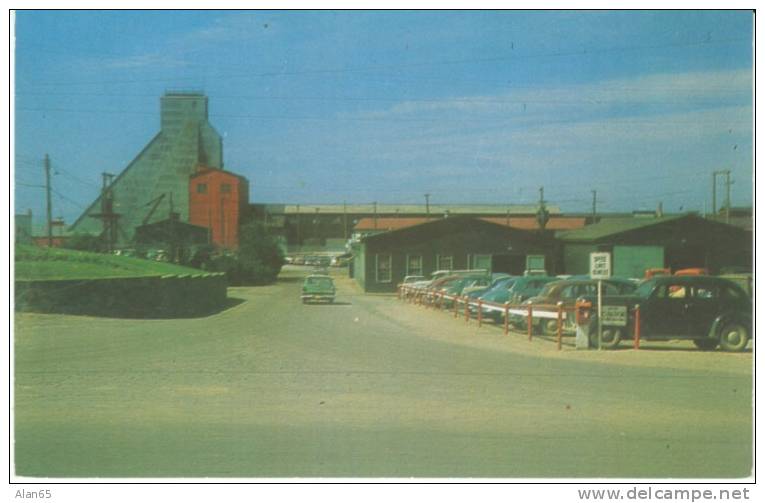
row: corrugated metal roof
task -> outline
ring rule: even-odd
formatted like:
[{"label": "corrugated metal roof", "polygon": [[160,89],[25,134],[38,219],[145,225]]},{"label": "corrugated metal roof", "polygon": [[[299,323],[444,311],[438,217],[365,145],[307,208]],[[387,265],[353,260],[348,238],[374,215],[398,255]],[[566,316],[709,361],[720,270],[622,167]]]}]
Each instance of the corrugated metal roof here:
[{"label": "corrugated metal roof", "polygon": [[485,220],[481,218],[462,215],[448,218],[425,219],[423,223],[411,225],[385,232],[376,233],[368,235],[362,238],[363,241],[377,241],[390,239],[394,239],[398,236],[413,232],[429,230],[441,230],[465,227],[472,229],[501,230],[509,235],[526,236],[538,236],[537,233],[526,230],[509,227]]},{"label": "corrugated metal roof", "polygon": [[650,218],[631,217],[621,218],[604,218],[599,222],[582,228],[577,230],[567,231],[558,233],[557,237],[565,241],[593,241],[630,231],[687,218],[695,218],[701,220],[700,218],[694,215],[679,215],[675,216],[670,216]]},{"label": "corrugated metal roof", "polygon": [[[354,230],[359,231],[369,231],[373,230],[382,231],[387,231],[399,229],[421,224],[433,220],[437,220],[441,217],[432,218],[422,217],[401,217],[397,218],[387,217],[378,217],[377,219],[373,218],[363,218],[354,226]],[[535,217],[511,217],[508,219],[505,217],[479,217],[479,219],[487,222],[519,229],[530,230],[535,230],[539,228],[538,222]],[[584,227],[586,219],[582,217],[575,217],[571,218],[563,217],[554,217],[550,219],[545,228],[547,230],[561,230],[578,229]]]},{"label": "corrugated metal roof", "polygon": [[378,217],[377,219],[373,218],[363,218],[352,228],[356,231],[369,231],[373,230],[382,231],[390,231],[421,224],[426,222],[429,220],[436,220],[433,218],[429,219],[425,217],[404,217],[400,218]]},{"label": "corrugated metal roof", "polygon": [[[537,205],[482,205],[460,204],[429,205],[429,211],[433,218],[438,218],[447,213],[451,215],[464,214],[468,215],[485,214],[497,215],[506,213],[515,214],[535,214],[538,209]],[[282,207],[285,214],[305,213],[303,214],[315,213],[318,208],[318,213],[364,213],[371,214],[375,213],[375,205],[371,204],[302,204],[298,205],[287,204]],[[377,204],[376,209],[377,214],[425,214],[428,210],[425,205],[397,204]],[[556,206],[547,206],[548,211],[553,214],[560,214],[560,208]]]},{"label": "corrugated metal roof", "polygon": [[[510,217],[509,219],[501,217],[481,217],[482,220],[519,229],[531,230],[535,230],[539,229],[539,223],[535,217]],[[584,227],[587,219],[583,217],[551,217],[545,226],[545,230],[566,230],[579,229]]]}]

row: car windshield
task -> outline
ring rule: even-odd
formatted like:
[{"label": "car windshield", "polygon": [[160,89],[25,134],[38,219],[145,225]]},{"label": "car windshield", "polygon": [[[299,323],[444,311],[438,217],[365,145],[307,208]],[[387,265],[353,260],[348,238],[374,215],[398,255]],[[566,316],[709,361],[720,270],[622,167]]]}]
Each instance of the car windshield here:
[{"label": "car windshield", "polygon": [[492,292],[505,290],[509,290],[515,282],[515,278],[504,278],[499,280],[491,287],[490,291]]},{"label": "car windshield", "polygon": [[306,283],[308,285],[314,286],[322,288],[330,288],[333,286],[333,282],[331,278],[309,277],[311,278],[307,278]]},{"label": "car windshield", "polygon": [[558,283],[550,283],[543,288],[539,294],[540,297],[548,297],[558,288],[560,284]]},{"label": "car windshield", "polygon": [[655,286],[655,281],[648,280],[640,283],[636,290],[634,292],[635,295],[639,297],[646,298],[650,295]]}]

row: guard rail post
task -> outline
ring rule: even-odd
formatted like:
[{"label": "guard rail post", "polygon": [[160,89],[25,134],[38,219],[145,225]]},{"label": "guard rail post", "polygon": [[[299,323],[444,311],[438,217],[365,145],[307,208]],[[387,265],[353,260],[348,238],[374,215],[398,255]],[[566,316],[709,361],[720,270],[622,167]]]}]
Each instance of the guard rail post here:
[{"label": "guard rail post", "polygon": [[509,302],[505,302],[504,305],[504,335],[508,335],[509,333]]},{"label": "guard rail post", "polygon": [[562,320],[563,312],[563,303],[558,301],[557,308],[558,306],[557,319],[557,349],[560,350],[562,349],[562,328],[563,324]]},{"label": "guard rail post", "polygon": [[634,349],[638,350],[640,347],[640,329],[641,331],[640,322],[640,306],[638,303],[634,308],[635,315],[634,330]]},{"label": "guard rail post", "polygon": [[464,312],[465,316],[465,321],[468,322],[469,320],[469,303],[468,298],[469,297],[465,296],[463,298],[465,304],[465,308]]},{"label": "guard rail post", "polygon": [[480,328],[482,325],[482,300],[479,298],[477,302],[477,315],[478,327]]},{"label": "guard rail post", "polygon": [[531,304],[528,304],[527,328],[528,336],[528,340],[531,341],[532,339],[533,326],[533,322],[532,318],[533,316],[533,308]]}]

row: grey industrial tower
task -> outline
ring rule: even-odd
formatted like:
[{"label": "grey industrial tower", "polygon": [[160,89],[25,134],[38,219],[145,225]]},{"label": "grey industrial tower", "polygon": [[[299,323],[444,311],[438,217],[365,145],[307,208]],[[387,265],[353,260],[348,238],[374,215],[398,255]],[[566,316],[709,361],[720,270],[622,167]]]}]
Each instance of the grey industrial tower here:
[{"label": "grey industrial tower", "polygon": [[[180,220],[187,222],[189,213],[189,178],[200,165],[219,169],[223,168],[222,138],[208,121],[208,98],[201,92],[168,92],[160,98],[161,112],[161,130],[122,172],[117,176],[105,192],[112,202],[111,209],[115,215],[117,244],[131,241],[136,226],[168,218],[171,210],[179,215]],[[103,206],[100,195],[72,225],[70,230],[75,233],[99,235],[105,230]],[[160,205],[149,204],[160,198]]]}]

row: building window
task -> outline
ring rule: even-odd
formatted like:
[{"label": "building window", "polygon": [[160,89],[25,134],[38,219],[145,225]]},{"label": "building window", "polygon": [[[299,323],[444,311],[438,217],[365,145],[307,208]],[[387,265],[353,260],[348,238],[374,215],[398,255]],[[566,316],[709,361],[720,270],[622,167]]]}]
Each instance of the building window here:
[{"label": "building window", "polygon": [[407,260],[406,275],[415,275],[422,276],[422,255],[407,255]]},{"label": "building window", "polygon": [[472,255],[468,255],[468,264],[470,264],[469,269],[482,269],[487,271],[491,271],[491,262],[492,256],[483,254],[476,254]]},{"label": "building window", "polygon": [[376,281],[379,283],[387,283],[391,282],[391,268],[392,258],[390,254],[376,254]]},{"label": "building window", "polygon": [[208,193],[207,192],[207,184],[203,183],[200,183],[196,185],[197,193],[202,194]]},{"label": "building window", "polygon": [[437,270],[453,270],[453,258],[450,254],[449,256],[443,255],[437,255]]},{"label": "building window", "polygon": [[221,192],[224,193],[230,193],[231,191],[231,185],[229,184],[225,184],[225,183],[221,185]]}]

